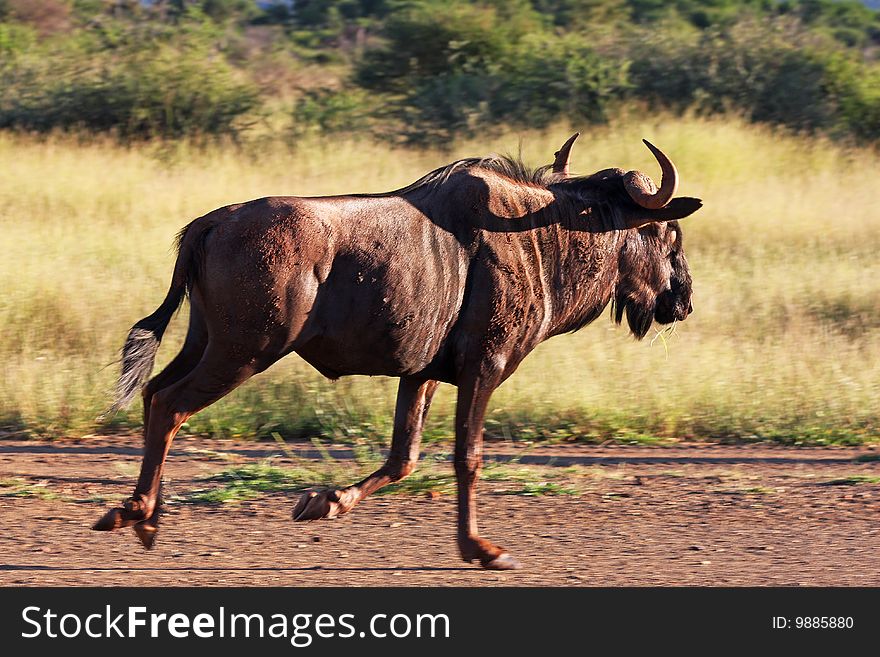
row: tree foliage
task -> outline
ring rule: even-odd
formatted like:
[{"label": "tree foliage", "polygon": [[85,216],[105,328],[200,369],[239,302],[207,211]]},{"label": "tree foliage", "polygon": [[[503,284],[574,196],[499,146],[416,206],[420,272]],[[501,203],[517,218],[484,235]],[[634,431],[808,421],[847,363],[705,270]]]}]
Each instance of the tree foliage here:
[{"label": "tree foliage", "polygon": [[850,0],[275,0],[258,3],[247,0],[117,0],[48,0],[42,3],[0,0],[0,127],[34,130],[79,129],[114,132],[125,139],[236,134],[260,113],[286,106],[295,136],[309,132],[358,131],[411,141],[445,143],[456,136],[502,124],[540,127],[561,119],[577,122],[604,121],[626,106],[709,113],[734,111],[756,121],[862,140],[880,140],[880,12]]}]

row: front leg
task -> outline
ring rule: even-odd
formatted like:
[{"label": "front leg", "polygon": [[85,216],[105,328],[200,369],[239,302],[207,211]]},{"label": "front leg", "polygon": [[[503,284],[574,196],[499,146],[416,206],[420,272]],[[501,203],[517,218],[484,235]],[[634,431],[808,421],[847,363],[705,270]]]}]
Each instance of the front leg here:
[{"label": "front leg", "polygon": [[521,567],[517,560],[502,548],[479,536],[477,524],[476,489],[482,464],[484,417],[490,396],[500,382],[500,377],[484,373],[468,377],[459,382],[459,388],[456,411],[456,438],[454,462],[458,491],[458,545],[462,557],[467,563],[477,559],[484,568],[498,570],[517,569]]},{"label": "front leg", "polygon": [[431,401],[439,383],[433,380],[423,381],[401,378],[399,385],[391,449],[387,459],[383,466],[361,481],[346,488],[307,492],[301,497],[293,511],[293,520],[302,521],[336,517],[349,511],[364,498],[385,485],[398,481],[412,472],[418,459],[421,436]]}]

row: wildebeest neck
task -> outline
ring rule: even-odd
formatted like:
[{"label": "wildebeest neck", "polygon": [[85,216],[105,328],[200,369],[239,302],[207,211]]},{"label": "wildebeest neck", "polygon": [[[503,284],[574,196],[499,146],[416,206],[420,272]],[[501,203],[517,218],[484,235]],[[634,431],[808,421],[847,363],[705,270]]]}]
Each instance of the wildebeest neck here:
[{"label": "wildebeest neck", "polygon": [[457,236],[474,258],[483,259],[501,280],[504,293],[513,297],[516,305],[532,309],[537,340],[580,328],[598,317],[612,298],[617,275],[617,251],[622,243],[622,232],[614,228],[619,225],[612,203],[590,203],[559,186],[520,182],[493,171],[469,169],[455,173],[442,185],[427,193],[416,193],[404,197],[426,216]]}]

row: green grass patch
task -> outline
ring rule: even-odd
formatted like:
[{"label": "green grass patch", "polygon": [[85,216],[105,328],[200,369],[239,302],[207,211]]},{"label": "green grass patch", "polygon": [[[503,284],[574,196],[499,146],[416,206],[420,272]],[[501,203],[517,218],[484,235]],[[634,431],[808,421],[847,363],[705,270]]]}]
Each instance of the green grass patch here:
[{"label": "green grass patch", "polygon": [[169,500],[174,502],[179,501],[194,504],[223,504],[234,503],[254,499],[260,496],[260,493],[246,486],[230,485],[213,489],[195,490],[182,497],[176,497]]},{"label": "green grass patch", "polygon": [[0,479],[0,497],[25,498],[44,500],[60,501],[68,503],[106,503],[110,498],[104,495],[94,494],[84,497],[76,497],[59,493],[50,488],[48,482],[43,481],[29,482],[21,478],[14,477],[12,478]]},{"label": "green grass patch", "polygon": [[529,482],[525,483],[519,488],[511,490],[499,491],[498,493],[504,495],[514,495],[534,497],[550,495],[554,496],[561,495],[580,495],[579,491],[575,488],[563,486],[562,484],[554,482],[541,481],[539,482]]},{"label": "green grass patch", "polygon": [[194,490],[173,498],[172,501],[212,504],[231,503],[254,499],[266,494],[282,492],[297,492],[313,486],[331,485],[333,481],[325,470],[301,466],[285,467],[275,466],[268,460],[261,463],[233,466],[213,474],[203,477],[203,481],[220,483],[220,486]]},{"label": "green grass patch", "polygon": [[434,492],[444,494],[455,493],[455,478],[453,472],[444,472],[435,467],[425,470],[417,470],[406,478],[396,483],[380,489],[376,494],[394,494],[417,495]]},{"label": "green grass patch", "polygon": [[824,485],[835,486],[853,486],[863,484],[876,484],[880,483],[880,476],[858,475],[853,475],[824,482]]},{"label": "green grass patch", "polygon": [[715,491],[720,494],[731,495],[769,495],[777,492],[775,489],[762,486],[754,486],[752,487]]},{"label": "green grass patch", "polygon": [[481,475],[481,479],[490,482],[510,482],[533,483],[548,479],[549,469],[545,469],[539,470],[525,466],[519,465],[511,465],[507,463],[489,462],[484,465]]},{"label": "green grass patch", "polygon": [[[454,492],[456,483],[452,463],[448,461],[448,454],[441,452],[436,452],[425,456],[417,466],[416,470],[402,480],[378,490],[376,494],[402,494],[417,495],[434,492],[442,494],[449,494]],[[368,462],[377,466],[381,461],[377,453],[368,454],[369,458]]]},{"label": "green grass patch", "polygon": [[[263,495],[275,493],[297,493],[312,487],[346,486],[358,480],[379,467],[381,460],[377,452],[371,449],[363,449],[352,463],[333,459],[324,448],[322,459],[317,461],[300,459],[292,466],[278,466],[270,459],[254,464],[234,465],[200,479],[204,482],[217,485],[196,489],[170,499],[169,501],[198,504],[213,504],[232,503],[255,499]],[[561,495],[578,494],[577,490],[549,480],[563,478],[567,480],[576,474],[572,468],[556,469],[549,467],[533,468],[516,464],[488,462],[484,467],[482,479],[488,482],[522,484],[519,488],[502,493],[521,495]],[[380,489],[376,494],[419,495],[432,492],[447,494],[455,492],[456,482],[452,465],[443,452],[426,457],[415,471],[403,480]]]},{"label": "green grass patch", "polygon": [[196,456],[202,459],[222,461],[225,462],[232,462],[240,460],[240,456],[232,453],[203,448],[189,447],[184,450],[188,455]]},{"label": "green grass patch", "polygon": [[[542,494],[569,494],[558,484],[548,483],[547,479],[573,475],[569,468],[556,470],[549,467],[536,468],[520,465],[515,460],[508,462],[496,462],[490,461],[484,464],[481,475],[481,481],[496,483],[516,483],[524,486],[513,491],[501,491],[505,494],[537,495]],[[455,492],[456,482],[452,464],[447,461],[444,454],[437,454],[426,459],[417,470],[402,481],[380,489],[379,494],[420,494],[429,492],[450,493]]]},{"label": "green grass patch", "polygon": [[0,480],[0,497],[34,498],[44,500],[57,500],[62,499],[62,496],[48,488],[48,484],[44,482],[29,482],[19,478],[9,478]]}]

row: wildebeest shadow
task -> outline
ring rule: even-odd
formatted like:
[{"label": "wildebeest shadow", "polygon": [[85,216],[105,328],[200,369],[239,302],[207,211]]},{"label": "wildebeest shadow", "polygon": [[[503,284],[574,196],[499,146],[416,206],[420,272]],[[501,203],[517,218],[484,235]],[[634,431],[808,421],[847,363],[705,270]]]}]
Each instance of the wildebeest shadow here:
[{"label": "wildebeest shadow", "polygon": [[[444,231],[456,236],[461,243],[468,243],[473,238],[472,231],[487,231],[493,233],[517,233],[545,228],[555,224],[564,223],[567,229],[579,232],[602,233],[614,229],[604,216],[611,212],[611,203],[592,202],[589,208],[574,196],[558,188],[544,189],[512,182],[511,186],[517,188],[517,194],[505,197],[503,187],[493,193],[485,179],[466,171],[460,171],[455,174],[456,186],[445,193],[435,194],[426,189],[425,193],[411,192],[402,196],[406,202]],[[572,221],[584,211],[592,215],[591,220]],[[494,208],[506,210],[505,216],[497,213]],[[468,212],[462,212],[461,208],[469,208]]]}]

